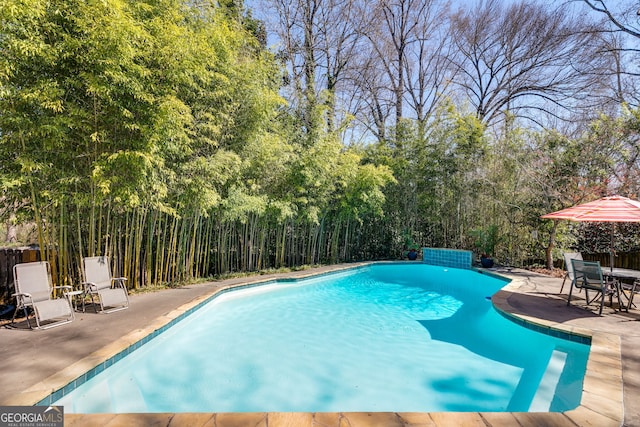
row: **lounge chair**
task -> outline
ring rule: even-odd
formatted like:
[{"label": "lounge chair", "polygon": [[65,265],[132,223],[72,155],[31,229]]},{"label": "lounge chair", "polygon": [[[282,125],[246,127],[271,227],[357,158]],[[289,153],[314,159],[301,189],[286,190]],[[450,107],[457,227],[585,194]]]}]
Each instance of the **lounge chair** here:
[{"label": "lounge chair", "polygon": [[67,294],[63,292],[61,297],[53,298],[54,290],[59,289],[66,291],[72,291],[72,286],[51,286],[49,262],[44,261],[15,264],[14,269],[15,296],[17,301],[16,308],[11,322],[13,326],[18,310],[23,309],[29,328],[33,329],[29,317],[28,308],[32,307],[35,317],[36,325],[35,329],[46,329],[66,324],[74,320],[74,313]]},{"label": "lounge chair", "polygon": [[[575,276],[572,282],[568,298],[567,305],[570,305],[571,296],[574,287],[580,289],[584,289],[587,305],[591,304],[600,296],[600,302],[599,315],[603,314],[602,313],[605,297],[609,295],[610,305],[612,305],[614,295],[617,295],[619,304],[621,307],[620,296],[616,286],[605,281],[603,276],[601,267],[599,262],[591,262],[575,259],[571,260]],[[589,291],[595,291],[596,295],[591,299],[589,297]]]},{"label": "lounge chair", "polygon": [[[125,285],[126,277],[112,277],[109,261],[109,258],[105,256],[83,258],[83,270],[85,282],[83,284],[85,290],[85,294],[91,297],[92,303],[96,312],[99,304],[101,313],[109,313],[125,309],[129,307],[129,302],[127,290]],[[97,296],[97,303],[93,298]],[[84,300],[83,298],[83,312],[84,310]]]},{"label": "lounge chair", "polygon": [[563,253],[564,262],[566,270],[566,273],[564,277],[560,291],[562,293],[566,280],[569,279],[570,283],[574,281],[574,276],[573,266],[571,261],[572,259],[583,260],[582,254],[579,252],[571,253]]}]

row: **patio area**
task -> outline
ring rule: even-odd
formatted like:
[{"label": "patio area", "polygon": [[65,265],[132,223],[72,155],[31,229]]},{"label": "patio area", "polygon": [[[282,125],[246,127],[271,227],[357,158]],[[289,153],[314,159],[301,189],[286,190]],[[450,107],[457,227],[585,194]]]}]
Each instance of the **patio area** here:
[{"label": "patio area", "polygon": [[[522,270],[497,271],[513,280],[507,287],[494,296],[493,302],[500,309],[531,322],[592,336],[593,343],[581,406],[575,410],[561,413],[313,413],[169,414],[65,414],[65,425],[82,425],[235,426],[385,426],[447,426],[451,425],[486,426],[522,425],[541,426],[636,426],[640,425],[640,340],[640,309],[619,312],[605,305],[602,317],[597,316],[597,305],[585,310],[583,294],[578,294],[569,308],[566,304],[568,285],[560,295],[561,280]],[[278,277],[299,277],[354,266],[354,264],[318,268],[292,273],[233,279],[133,295],[130,309],[108,315],[78,312],[73,323],[46,331],[0,328],[1,357],[0,372],[3,385],[0,389],[0,405],[33,405],[55,390],[162,326],[219,290],[248,282],[266,281]]]}]

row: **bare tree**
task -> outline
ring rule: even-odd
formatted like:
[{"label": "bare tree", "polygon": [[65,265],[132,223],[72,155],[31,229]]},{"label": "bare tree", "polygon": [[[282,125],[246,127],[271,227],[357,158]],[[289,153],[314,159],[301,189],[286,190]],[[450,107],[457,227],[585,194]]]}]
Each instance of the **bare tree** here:
[{"label": "bare tree", "polygon": [[597,16],[602,17],[601,28],[601,37],[606,41],[599,53],[608,60],[609,66],[606,73],[600,77],[610,78],[613,95],[613,101],[619,103],[625,103],[636,107],[640,105],[639,83],[640,71],[639,55],[640,49],[636,47],[638,39],[640,39],[640,4],[635,0],[573,0],[568,2],[568,5],[583,4]]},{"label": "bare tree", "polygon": [[394,104],[392,93],[389,89],[388,81],[385,73],[376,57],[372,55],[367,46],[361,46],[356,55],[356,66],[349,68],[349,79],[351,86],[351,97],[348,101],[349,109],[362,129],[373,136],[378,141],[387,141],[387,128],[390,118],[393,114]]},{"label": "bare tree", "polygon": [[423,125],[431,115],[435,108],[446,96],[452,77],[447,59],[451,56],[453,47],[450,41],[448,27],[448,13],[449,9],[447,3],[437,4],[433,1],[431,6],[426,9],[424,15],[415,29],[415,41],[412,47],[408,50],[404,64],[406,80],[406,96],[408,100],[407,104],[413,111],[416,120]]},{"label": "bare tree", "polygon": [[288,90],[287,96],[293,108],[300,113],[307,132],[311,132],[313,126],[313,116],[317,99],[315,85],[317,63],[316,59],[317,39],[317,32],[316,21],[321,0],[267,0],[266,2],[274,12],[270,16],[278,21],[271,24],[275,26],[279,42],[277,55],[281,59],[287,70],[285,85]]},{"label": "bare tree", "polygon": [[636,106],[640,105],[640,95],[638,91],[640,82],[640,74],[633,72],[633,59],[629,53],[624,47],[627,37],[622,34],[606,32],[600,33],[601,42],[597,50],[597,54],[601,59],[601,65],[594,70],[594,75],[600,82],[604,91],[601,95],[601,106],[609,106],[608,110],[603,108],[604,113],[616,115],[620,113],[620,105],[625,104]]},{"label": "bare tree", "polygon": [[[577,0],[587,5],[591,9],[605,16],[615,29],[636,38],[640,38],[640,22],[638,18],[640,15],[640,6],[636,0]],[[639,48],[633,51],[640,52]]]},{"label": "bare tree", "polygon": [[312,127],[317,105],[324,105],[326,109],[325,115],[328,131],[335,130],[337,107],[336,100],[340,86],[358,40],[358,33],[354,28],[354,0],[267,0],[278,18],[277,32],[280,43],[279,54],[285,63],[289,74],[290,99],[299,110],[303,112],[303,120],[308,128]]},{"label": "bare tree", "polygon": [[587,67],[591,72],[597,66],[598,58],[593,53],[595,44],[598,40],[594,31],[582,22],[578,23],[565,9],[552,10],[537,3],[522,0],[506,6],[499,0],[481,0],[472,8],[459,11],[452,16],[454,39],[459,54],[451,58],[452,63],[458,70],[456,83],[467,96],[478,117],[489,124],[504,119],[504,113],[508,111],[517,116],[527,118],[538,123],[545,115],[562,118],[580,103],[588,102],[597,84],[594,73],[587,74],[582,71]]},{"label": "bare tree", "polygon": [[335,129],[334,121],[344,117],[344,112],[339,118],[335,100],[340,96],[340,91],[346,89],[342,83],[346,78],[346,72],[354,56],[360,35],[357,29],[360,18],[357,13],[354,0],[326,0],[324,7],[320,10],[320,44],[319,48],[320,52],[323,86],[326,91],[324,102],[327,107],[327,124],[330,131]]},{"label": "bare tree", "polygon": [[[317,126],[318,110],[323,112],[327,130],[333,131],[348,117],[355,117],[354,125],[379,140],[390,140],[386,128],[396,125],[404,118],[415,119],[423,127],[437,106],[444,98],[453,99],[459,106],[470,105],[486,124],[500,123],[508,115],[528,119],[544,127],[562,127],[564,122],[584,123],[599,113],[616,111],[622,102],[634,104],[637,94],[620,47],[622,40],[593,21],[593,16],[575,15],[577,8],[562,7],[558,9],[531,1],[508,3],[501,0],[480,0],[474,5],[451,14],[446,0],[265,0],[271,5],[278,23],[279,54],[287,66],[289,80],[287,97],[308,127]],[[603,3],[583,0],[589,4]]]},{"label": "bare tree", "polygon": [[363,15],[368,17],[368,21],[365,26],[361,28],[362,33],[369,43],[370,51],[378,60],[380,69],[385,73],[388,84],[394,98],[395,116],[395,125],[404,117],[404,99],[406,92],[407,55],[424,33],[419,31],[432,22],[429,15],[432,6],[436,0],[377,0],[370,3],[364,3]]}]

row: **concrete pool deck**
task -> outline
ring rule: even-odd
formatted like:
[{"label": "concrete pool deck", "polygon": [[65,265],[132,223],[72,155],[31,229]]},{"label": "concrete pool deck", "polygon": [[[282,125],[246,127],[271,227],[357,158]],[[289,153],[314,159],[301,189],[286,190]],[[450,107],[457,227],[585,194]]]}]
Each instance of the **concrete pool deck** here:
[{"label": "concrete pool deck", "polygon": [[[139,425],[178,426],[277,426],[303,427],[308,426],[483,426],[640,426],[640,309],[620,312],[606,306],[600,318],[594,310],[585,308],[581,293],[570,308],[566,304],[567,285],[563,294],[558,294],[563,280],[520,270],[497,272],[513,281],[492,298],[494,303],[500,309],[533,323],[592,337],[592,347],[585,378],[581,405],[574,410],[563,413],[502,413],[498,412],[442,413],[253,413],[65,414],[65,426],[128,426]],[[44,331],[31,331],[21,322],[16,329],[0,328],[0,384],[0,405],[33,405],[89,370],[99,365],[222,289],[243,284],[285,277],[302,277],[357,265],[350,264],[317,268],[296,272],[226,280],[132,295],[130,309],[110,314],[77,313],[75,321],[70,324]]]}]

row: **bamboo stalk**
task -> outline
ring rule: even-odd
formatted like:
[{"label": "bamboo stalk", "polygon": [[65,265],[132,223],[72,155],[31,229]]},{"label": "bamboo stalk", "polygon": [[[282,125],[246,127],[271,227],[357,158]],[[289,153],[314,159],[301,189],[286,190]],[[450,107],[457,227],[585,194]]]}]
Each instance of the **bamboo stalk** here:
[{"label": "bamboo stalk", "polygon": [[199,223],[199,219],[200,217],[199,212],[195,211],[193,215],[191,238],[190,247],[188,253],[187,262],[188,266],[187,271],[187,279],[192,279],[197,276],[197,267],[195,262],[197,254],[197,245],[196,247],[198,233]]},{"label": "bamboo stalk", "polygon": [[157,225],[158,214],[158,210],[153,210],[152,215],[152,219],[147,224],[147,229],[145,243],[145,259],[143,273],[143,283],[145,287],[151,287],[153,282],[152,281],[152,273],[153,261],[152,257],[153,255],[152,250],[154,231]]},{"label": "bamboo stalk", "polygon": [[164,283],[164,277],[163,273],[164,269],[165,251],[166,237],[167,233],[168,215],[166,214],[160,213],[159,216],[158,232],[159,234],[157,238],[156,245],[156,252],[155,256],[156,260],[155,265],[155,283],[160,284]]},{"label": "bamboo stalk", "polygon": [[211,245],[213,234],[214,227],[213,226],[214,222],[210,216],[207,217],[205,238],[204,242],[203,261],[204,274],[208,277],[211,273],[210,263],[212,250]]},{"label": "bamboo stalk", "polygon": [[98,256],[102,255],[102,232],[103,210],[103,204],[101,201],[99,204],[98,223],[97,227],[96,244],[96,255]]}]

